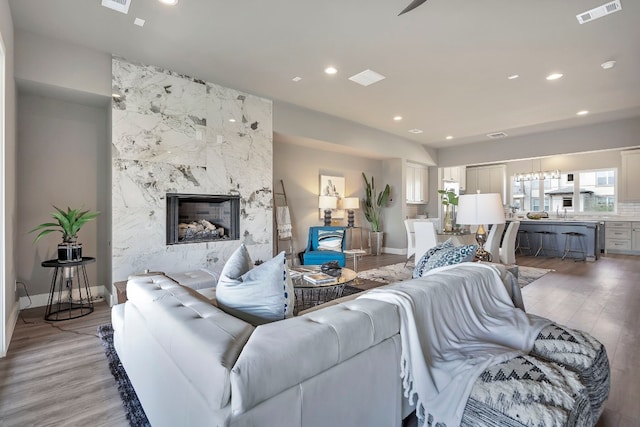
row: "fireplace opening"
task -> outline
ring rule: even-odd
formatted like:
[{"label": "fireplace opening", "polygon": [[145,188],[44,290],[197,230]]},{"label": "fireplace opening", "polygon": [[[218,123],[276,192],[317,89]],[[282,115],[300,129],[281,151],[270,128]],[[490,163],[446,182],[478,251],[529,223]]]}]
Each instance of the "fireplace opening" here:
[{"label": "fireplace opening", "polygon": [[167,245],[235,240],[239,240],[239,225],[240,201],[239,196],[223,195],[207,195],[189,194],[167,193],[166,197],[167,205]]}]

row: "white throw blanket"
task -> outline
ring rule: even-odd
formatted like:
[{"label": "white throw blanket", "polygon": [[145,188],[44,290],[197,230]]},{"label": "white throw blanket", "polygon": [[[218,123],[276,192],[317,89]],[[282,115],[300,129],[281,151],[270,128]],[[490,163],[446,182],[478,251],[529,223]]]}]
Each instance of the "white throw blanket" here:
[{"label": "white throw blanket", "polygon": [[282,239],[291,238],[292,236],[292,228],[290,214],[288,206],[276,206],[276,220],[277,224],[278,238]]},{"label": "white throw blanket", "polygon": [[450,427],[459,425],[469,395],[474,382],[487,366],[507,360],[518,354],[529,352],[540,330],[549,324],[549,320],[530,315],[515,307],[496,271],[492,267],[476,263],[464,263],[433,270],[421,278],[397,283],[383,289],[374,289],[359,297],[385,301],[398,306],[401,318],[402,365],[401,370],[405,395],[411,402],[415,402],[421,426],[431,414],[434,426],[438,421]]}]

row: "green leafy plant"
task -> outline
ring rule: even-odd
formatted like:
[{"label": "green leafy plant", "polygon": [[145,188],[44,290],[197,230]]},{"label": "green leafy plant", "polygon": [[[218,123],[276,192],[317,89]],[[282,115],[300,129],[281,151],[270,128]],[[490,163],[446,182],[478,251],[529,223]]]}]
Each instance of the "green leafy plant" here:
[{"label": "green leafy plant", "polygon": [[390,188],[388,184],[385,186],[384,190],[377,194],[375,187],[374,178],[372,175],[370,182],[363,172],[362,175],[366,185],[366,196],[364,202],[364,208],[363,208],[365,217],[370,224],[372,231],[377,232],[381,231],[380,228],[380,221],[381,209],[388,203],[390,195]]},{"label": "green leafy plant", "polygon": [[41,224],[30,231],[30,233],[41,230],[39,234],[35,237],[34,243],[39,241],[43,237],[48,234],[56,231],[62,233],[63,242],[68,243],[74,243],[77,239],[77,234],[84,224],[96,218],[101,213],[97,212],[83,211],[79,209],[72,209],[68,207],[66,211],[54,206],[56,211],[49,214],[58,222],[50,222]]},{"label": "green leafy plant", "polygon": [[457,196],[453,190],[438,190],[438,193],[441,194],[441,199],[442,203],[444,206],[451,205],[457,206],[458,204],[459,196]]}]

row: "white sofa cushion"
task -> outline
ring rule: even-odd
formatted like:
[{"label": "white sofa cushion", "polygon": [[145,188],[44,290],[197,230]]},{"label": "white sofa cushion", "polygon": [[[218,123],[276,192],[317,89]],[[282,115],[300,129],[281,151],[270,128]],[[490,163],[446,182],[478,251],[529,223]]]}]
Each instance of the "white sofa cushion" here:
[{"label": "white sofa cushion", "polygon": [[[153,339],[192,386],[208,403],[214,409],[224,408],[230,401],[230,370],[254,329],[251,325],[226,313],[192,294],[186,289],[165,276],[131,278],[127,284],[128,301],[125,305],[125,325],[117,328],[127,329],[134,320],[128,317],[133,313],[138,313],[137,319],[144,319],[144,322],[136,322],[136,329],[143,329],[145,334],[149,334]],[[124,354],[141,351],[135,339],[125,340],[124,345],[128,347]],[[125,363],[125,369],[129,369]]]},{"label": "white sofa cushion", "polygon": [[397,307],[377,301],[360,299],[329,307],[306,315],[258,326],[243,349],[231,373],[232,398],[232,413],[237,414],[242,413],[277,394],[327,370],[399,333],[400,323]]},{"label": "white sofa cushion", "polygon": [[294,295],[293,286],[286,264],[285,252],[281,253],[272,259],[252,268],[252,263],[246,247],[243,243],[231,256],[222,270],[216,290],[216,299],[219,307],[229,313],[254,325],[262,324],[286,318],[293,316],[294,302]]}]

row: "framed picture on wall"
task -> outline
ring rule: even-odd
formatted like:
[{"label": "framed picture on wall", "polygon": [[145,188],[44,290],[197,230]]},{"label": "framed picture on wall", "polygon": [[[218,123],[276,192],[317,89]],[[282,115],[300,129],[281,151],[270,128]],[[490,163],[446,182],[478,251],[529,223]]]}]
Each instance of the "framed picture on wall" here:
[{"label": "framed picture on wall", "polygon": [[[344,209],[340,209],[342,206],[342,199],[344,198],[345,188],[345,178],[341,177],[324,175],[320,175],[320,182],[319,195],[324,196],[334,196],[338,198],[338,208],[332,212],[332,218],[342,219],[345,217],[345,213]],[[324,211],[319,208],[319,217],[324,219]]]}]

